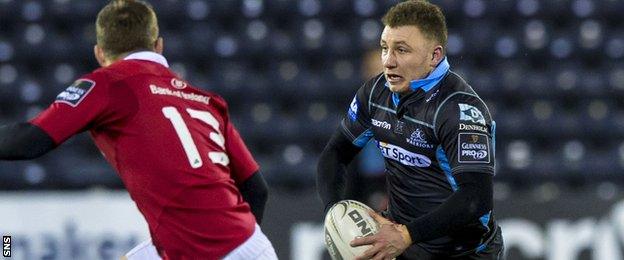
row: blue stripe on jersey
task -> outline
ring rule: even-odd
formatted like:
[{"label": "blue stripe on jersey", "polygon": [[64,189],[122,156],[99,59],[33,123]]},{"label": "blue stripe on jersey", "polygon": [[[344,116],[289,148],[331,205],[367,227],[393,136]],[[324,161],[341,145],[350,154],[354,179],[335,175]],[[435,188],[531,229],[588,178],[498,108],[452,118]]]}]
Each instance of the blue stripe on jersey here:
[{"label": "blue stripe on jersey", "polygon": [[442,146],[439,145],[437,149],[436,156],[437,159],[441,169],[443,170],[450,184],[452,189],[454,192],[458,190],[458,187],[456,182],[453,176],[452,175],[451,170],[448,159],[446,155],[444,149],[443,151]]},{"label": "blue stripe on jersey", "polygon": [[392,99],[395,109],[398,105],[400,100],[399,94],[397,93],[392,93]]},{"label": "blue stripe on jersey", "polygon": [[483,243],[479,245],[476,250],[476,253],[480,253],[481,252],[485,249],[486,249],[487,245],[484,243]]},{"label": "blue stripe on jersey", "polygon": [[354,145],[361,148],[365,146],[370,139],[372,138],[373,134],[373,132],[369,129],[368,129],[365,131],[356,138],[353,142]]},{"label": "blue stripe on jersey", "polygon": [[[479,219],[481,223],[486,229],[487,230],[486,233],[490,231],[488,224],[491,217],[491,211],[490,211],[479,218]],[[477,254],[478,253],[482,251],[486,248],[487,245],[485,243],[481,243],[476,249]]]},{"label": "blue stripe on jersey", "polygon": [[496,146],[495,147],[496,141],[496,122],[494,121],[492,121],[491,129],[492,143],[492,148],[493,154],[495,154]]},{"label": "blue stripe on jersey", "polygon": [[479,219],[481,223],[488,231],[489,233],[489,229],[488,225],[491,215],[491,211],[490,211],[479,218]]}]

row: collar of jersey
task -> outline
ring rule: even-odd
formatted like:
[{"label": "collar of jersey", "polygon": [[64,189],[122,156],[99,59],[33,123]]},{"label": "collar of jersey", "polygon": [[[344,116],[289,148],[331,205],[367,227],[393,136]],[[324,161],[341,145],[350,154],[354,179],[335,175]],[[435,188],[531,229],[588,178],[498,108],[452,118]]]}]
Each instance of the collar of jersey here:
[{"label": "collar of jersey", "polygon": [[[424,79],[414,80],[410,82],[410,88],[413,92],[420,88],[427,92],[429,91],[440,82],[450,69],[450,65],[446,57],[445,57],[430,74]],[[399,104],[400,97],[398,93],[392,93],[392,99],[395,107]],[[388,83],[386,81],[385,86],[388,87]]]},{"label": "collar of jersey", "polygon": [[158,63],[168,68],[169,66],[167,61],[165,57],[155,52],[149,51],[142,51],[138,52],[135,52],[130,54],[123,59],[126,60],[144,60],[153,62]]}]

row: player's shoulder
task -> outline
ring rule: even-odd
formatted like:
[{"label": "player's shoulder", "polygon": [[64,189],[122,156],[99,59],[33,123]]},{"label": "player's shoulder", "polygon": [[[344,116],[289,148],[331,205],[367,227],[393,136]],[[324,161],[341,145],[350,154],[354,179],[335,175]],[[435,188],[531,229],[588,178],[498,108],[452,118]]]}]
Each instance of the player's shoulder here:
[{"label": "player's shoulder", "polygon": [[369,78],[362,86],[362,90],[363,88],[364,92],[370,93],[374,91],[376,89],[382,89],[379,87],[383,87],[385,83],[385,78],[383,73],[381,73]]},{"label": "player's shoulder", "polygon": [[440,92],[436,102],[438,106],[442,106],[446,105],[450,103],[458,103],[458,102],[481,106],[485,106],[485,104],[475,90],[459,75],[453,71],[449,71],[448,75],[445,78],[442,83],[442,87],[440,88]]},{"label": "player's shoulder", "polygon": [[86,80],[93,81],[95,85],[96,85],[100,88],[104,86],[108,86],[115,82],[122,80],[130,75],[127,70],[118,66],[119,63],[115,63],[110,66],[98,68],[89,73],[83,75],[77,80]]},{"label": "player's shoulder", "polygon": [[383,72],[368,79],[362,86],[358,92],[358,95],[360,95],[360,99],[365,103],[372,100],[373,102],[378,99],[382,98],[382,93],[387,89],[385,86],[386,81]]},{"label": "player's shoulder", "polygon": [[227,112],[228,108],[228,104],[226,100],[220,95],[212,91],[200,88],[187,82],[187,84],[189,84],[187,91],[191,91],[195,93],[196,94],[207,97],[209,101],[208,100],[208,105],[209,105],[223,112]]},{"label": "player's shoulder", "polygon": [[444,81],[438,97],[435,102],[436,109],[433,118],[434,126],[440,118],[447,117],[456,117],[458,112],[456,111],[474,111],[485,116],[489,121],[490,117],[489,109],[486,104],[466,81],[459,75],[453,72],[449,72]]}]

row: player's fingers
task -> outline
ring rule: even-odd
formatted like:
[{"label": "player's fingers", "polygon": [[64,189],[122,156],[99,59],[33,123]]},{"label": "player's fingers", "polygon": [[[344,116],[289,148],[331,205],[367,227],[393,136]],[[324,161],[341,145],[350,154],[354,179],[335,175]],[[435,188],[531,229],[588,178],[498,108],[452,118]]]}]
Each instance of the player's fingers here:
[{"label": "player's fingers", "polygon": [[384,253],[383,250],[380,251],[371,259],[376,260],[383,260],[387,258],[385,253]]},{"label": "player's fingers", "polygon": [[374,211],[370,210],[368,212],[371,217],[376,221],[381,224],[391,223],[390,222],[390,221]]},{"label": "player's fingers", "polygon": [[369,236],[356,238],[350,242],[350,245],[353,247],[372,244],[376,241],[376,236],[374,235],[371,236]]},{"label": "player's fingers", "polygon": [[374,244],[372,247],[367,250],[361,255],[357,257],[356,256],[356,260],[361,260],[370,259],[374,256],[380,253],[380,252],[383,247],[383,245],[379,244]]}]

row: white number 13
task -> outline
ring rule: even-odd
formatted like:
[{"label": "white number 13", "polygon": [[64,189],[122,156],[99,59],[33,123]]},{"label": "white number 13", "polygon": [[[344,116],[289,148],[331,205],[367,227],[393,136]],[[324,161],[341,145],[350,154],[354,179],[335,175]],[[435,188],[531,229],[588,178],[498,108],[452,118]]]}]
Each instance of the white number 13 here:
[{"label": "white number 13", "polygon": [[[203,164],[202,160],[195,143],[188,128],[181,115],[175,107],[169,106],[167,107],[163,107],[162,111],[165,117],[170,120],[181,142],[190,164],[192,168],[200,168]],[[210,112],[191,109],[186,108],[186,111],[192,118],[197,119],[211,126],[215,132],[210,132],[209,136],[211,140],[225,150],[225,139],[219,128],[220,124]],[[226,153],[222,152],[209,152],[208,155],[209,159],[215,164],[220,164],[226,167],[229,163],[229,159]]]}]

